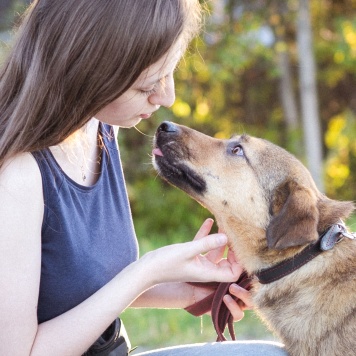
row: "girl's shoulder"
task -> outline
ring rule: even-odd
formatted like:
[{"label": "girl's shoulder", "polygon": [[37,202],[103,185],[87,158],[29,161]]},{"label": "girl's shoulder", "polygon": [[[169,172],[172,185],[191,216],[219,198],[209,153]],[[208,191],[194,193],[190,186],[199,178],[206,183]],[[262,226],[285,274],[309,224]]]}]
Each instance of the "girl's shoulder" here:
[{"label": "girl's shoulder", "polygon": [[14,209],[18,208],[21,210],[26,207],[32,210],[34,208],[41,208],[43,204],[42,181],[40,170],[33,156],[29,153],[21,153],[6,161],[0,169],[0,206],[8,206]]},{"label": "girl's shoulder", "polygon": [[22,191],[27,188],[35,189],[35,187],[40,188],[42,184],[41,181],[41,176],[39,168],[33,156],[29,153],[21,153],[5,161],[0,170],[0,187],[5,188],[16,188],[15,191]]}]

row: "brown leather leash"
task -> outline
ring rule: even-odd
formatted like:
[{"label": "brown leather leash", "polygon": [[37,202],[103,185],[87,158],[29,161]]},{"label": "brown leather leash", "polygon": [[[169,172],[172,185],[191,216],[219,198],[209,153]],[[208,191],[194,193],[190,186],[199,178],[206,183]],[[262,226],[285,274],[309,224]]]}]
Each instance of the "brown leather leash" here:
[{"label": "brown leather leash", "polygon": [[[228,325],[229,334],[232,340],[236,340],[236,338],[233,323],[233,318],[231,313],[223,301],[223,297],[228,294],[236,301],[239,299],[229,293],[229,288],[232,283],[221,283],[217,282],[205,283],[200,283],[188,283],[194,286],[200,287],[215,288],[213,292],[205,298],[198,302],[184,309],[195,316],[200,316],[209,312],[211,312],[212,321],[217,335],[217,341],[227,341],[223,333]],[[243,272],[240,277],[235,283],[247,290],[251,290],[251,283],[252,279],[248,276],[246,272]]]}]

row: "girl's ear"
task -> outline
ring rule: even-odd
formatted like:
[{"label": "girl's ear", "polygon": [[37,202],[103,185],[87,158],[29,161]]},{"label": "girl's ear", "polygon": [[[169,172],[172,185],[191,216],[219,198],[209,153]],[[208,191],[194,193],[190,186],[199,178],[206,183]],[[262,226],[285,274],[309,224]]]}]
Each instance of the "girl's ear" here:
[{"label": "girl's ear", "polygon": [[315,241],[319,238],[318,231],[319,211],[318,211],[316,194],[309,188],[298,185],[295,181],[290,181],[283,184],[275,190],[270,209],[271,210],[272,218],[267,229],[267,243],[269,248],[280,249],[284,249],[290,247],[304,245]]}]

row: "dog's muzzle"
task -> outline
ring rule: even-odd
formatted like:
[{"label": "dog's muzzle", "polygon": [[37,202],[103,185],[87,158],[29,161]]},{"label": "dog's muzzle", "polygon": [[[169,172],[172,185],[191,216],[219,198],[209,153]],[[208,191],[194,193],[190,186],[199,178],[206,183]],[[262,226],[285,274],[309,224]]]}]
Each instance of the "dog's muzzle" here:
[{"label": "dog's muzzle", "polygon": [[180,126],[168,121],[163,121],[157,129],[155,134],[152,153],[153,157],[153,165],[160,175],[167,181],[173,185],[187,192],[188,194],[193,193],[203,194],[206,190],[206,184],[205,179],[188,166],[190,155],[189,150],[183,139],[183,130]]}]

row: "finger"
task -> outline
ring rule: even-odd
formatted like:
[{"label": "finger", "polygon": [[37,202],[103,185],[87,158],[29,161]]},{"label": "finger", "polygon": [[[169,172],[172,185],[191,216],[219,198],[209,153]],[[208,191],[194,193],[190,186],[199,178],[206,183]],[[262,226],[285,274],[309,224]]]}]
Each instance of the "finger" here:
[{"label": "finger", "polygon": [[214,263],[218,263],[222,258],[224,254],[226,247],[227,246],[222,246],[218,248],[211,251],[206,254],[206,256],[210,261]]},{"label": "finger", "polygon": [[197,240],[202,238],[208,235],[209,234],[214,223],[214,220],[210,218],[209,218],[205,220],[198,231],[194,238],[194,240]]},{"label": "finger", "polygon": [[197,260],[199,260],[201,264],[205,266],[210,266],[210,271],[208,277],[208,281],[225,282],[236,282],[240,276],[242,272],[242,267],[235,263],[231,264],[225,259],[221,260],[219,263],[215,264],[211,263],[204,255],[199,255]]},{"label": "finger", "polygon": [[217,233],[218,234],[212,234],[200,239],[194,240],[191,242],[186,243],[190,250],[190,256],[194,257],[193,256],[206,253],[212,250],[225,246],[227,242],[227,237],[225,234],[221,234]]},{"label": "finger", "polygon": [[233,295],[237,297],[242,301],[244,305],[241,306],[243,310],[248,309],[252,309],[253,307],[252,299],[251,297],[251,293],[245,289],[234,283],[235,284],[231,284],[229,288],[229,292]]},{"label": "finger", "polygon": [[217,265],[221,268],[230,269],[231,273],[234,277],[235,278],[231,281],[235,283],[240,277],[243,271],[243,269],[240,265],[235,263],[233,264],[231,264],[225,260],[223,260]]},{"label": "finger", "polygon": [[219,263],[219,264],[224,265],[229,264],[234,272],[234,274],[237,274],[238,278],[239,278],[243,271],[244,270],[240,264],[236,260],[234,253],[229,249],[227,257],[227,259],[222,259]]},{"label": "finger", "polygon": [[242,309],[240,307],[237,302],[233,300],[233,298],[229,295],[225,295],[223,298],[223,300],[225,304],[231,313],[232,316],[234,321],[239,321],[244,317],[244,313]]},{"label": "finger", "polygon": [[[205,237],[209,234],[214,223],[214,219],[209,218],[205,220],[195,237],[194,240],[197,240],[201,238]],[[208,252],[206,256],[211,262],[216,263],[221,260],[224,254],[225,250],[225,246],[216,249]]]}]

